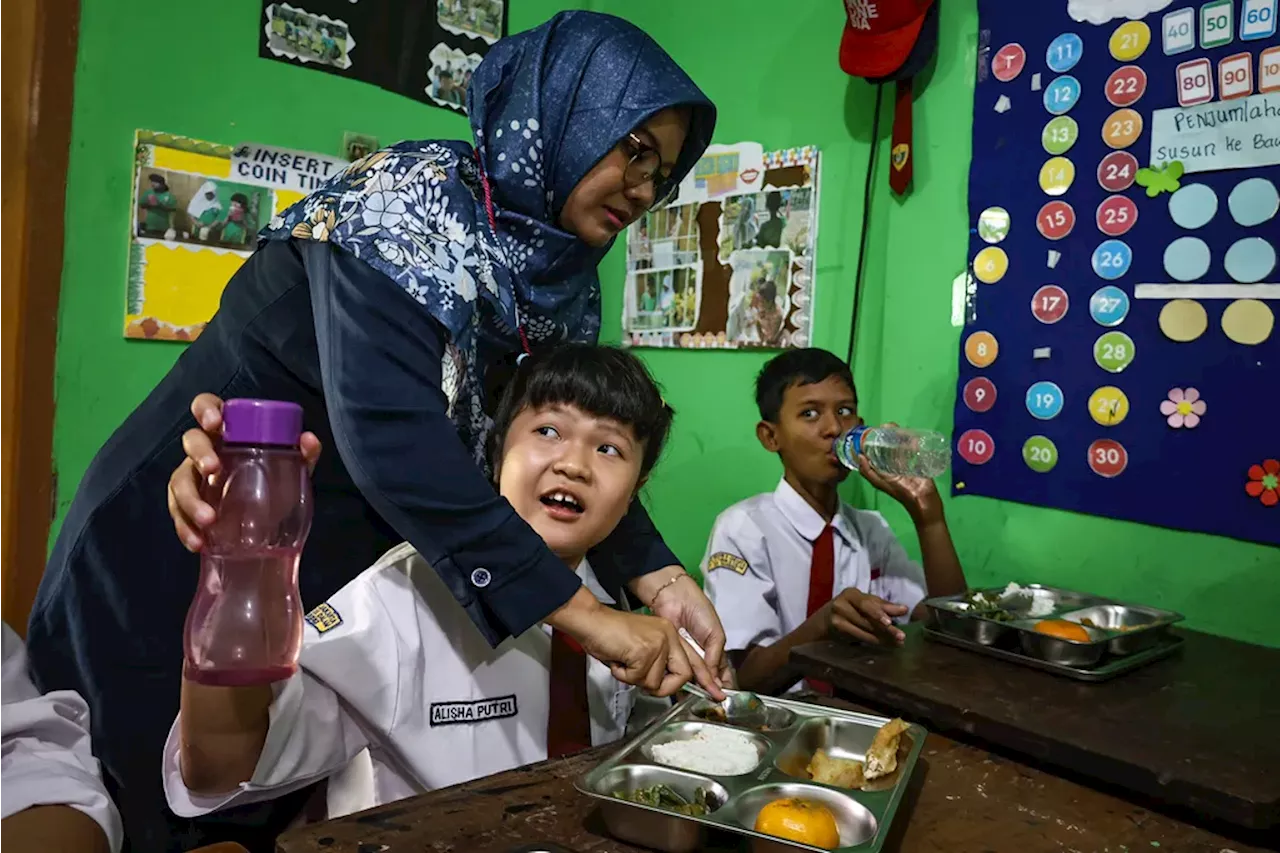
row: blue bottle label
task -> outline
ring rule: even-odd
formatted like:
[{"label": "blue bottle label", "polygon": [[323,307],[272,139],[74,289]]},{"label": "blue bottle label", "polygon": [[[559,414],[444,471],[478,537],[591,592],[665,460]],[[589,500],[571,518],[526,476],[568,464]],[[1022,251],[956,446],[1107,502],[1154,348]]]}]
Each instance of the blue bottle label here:
[{"label": "blue bottle label", "polygon": [[852,470],[858,470],[857,458],[863,451],[863,440],[865,433],[871,428],[865,425],[861,425],[850,430],[836,440],[834,450],[835,455],[842,465]]}]

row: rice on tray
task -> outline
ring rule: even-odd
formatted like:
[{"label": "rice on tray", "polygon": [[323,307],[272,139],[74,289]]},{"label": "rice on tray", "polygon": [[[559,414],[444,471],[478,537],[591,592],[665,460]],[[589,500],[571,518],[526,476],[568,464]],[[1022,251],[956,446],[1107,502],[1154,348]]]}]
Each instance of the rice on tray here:
[{"label": "rice on tray", "polygon": [[699,729],[691,739],[668,742],[651,747],[652,759],[660,764],[716,776],[732,776],[745,774],[753,770],[760,761],[754,742],[742,732],[713,726],[706,726]]}]

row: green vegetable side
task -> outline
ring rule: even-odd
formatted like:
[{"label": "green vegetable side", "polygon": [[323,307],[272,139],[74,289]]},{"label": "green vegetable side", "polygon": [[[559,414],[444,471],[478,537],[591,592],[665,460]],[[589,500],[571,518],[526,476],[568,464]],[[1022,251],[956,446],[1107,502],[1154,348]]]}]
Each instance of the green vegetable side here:
[{"label": "green vegetable side", "polygon": [[708,804],[706,791],[702,788],[697,788],[692,803],[668,786],[660,784],[644,788],[640,788],[632,792],[614,791],[612,797],[689,816],[699,817],[708,814],[711,810]]}]

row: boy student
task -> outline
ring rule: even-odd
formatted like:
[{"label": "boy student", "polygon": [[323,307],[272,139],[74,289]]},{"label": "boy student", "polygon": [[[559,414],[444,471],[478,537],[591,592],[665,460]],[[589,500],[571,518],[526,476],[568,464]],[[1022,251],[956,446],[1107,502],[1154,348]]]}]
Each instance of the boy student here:
[{"label": "boy student", "polygon": [[120,816],[103,783],[100,765],[90,750],[89,709],[77,692],[65,690],[41,694],[31,682],[24,643],[7,623],[0,623],[3,636],[2,687],[2,744],[0,807],[3,841],[11,843],[11,849],[61,853],[112,853],[121,849],[123,833]]},{"label": "boy student", "polygon": [[849,473],[832,454],[835,439],[860,423],[851,371],[837,356],[820,349],[794,349],[766,363],[756,381],[756,399],[761,419],[755,431],[762,446],[780,457],[785,473],[776,490],[736,503],[717,517],[702,566],[707,592],[721,616],[741,688],[773,693],[790,687],[796,679],[786,666],[791,647],[826,638],[833,630],[867,643],[902,642],[904,636],[893,621],[922,617],[921,601],[927,596],[962,592],[967,585],[945,521],[941,500],[932,480],[884,475],[859,455],[859,471],[868,482],[904,505],[915,524],[925,567],[911,561],[880,513],[855,509],[841,501],[836,489]]},{"label": "boy student", "polygon": [[[630,689],[614,679],[609,668],[587,657],[571,638],[538,625],[492,650],[429,564],[406,542],[391,551],[307,616],[299,671],[283,683],[257,687],[211,687],[183,680],[180,713],[164,750],[164,780],[169,806],[186,818],[250,802],[271,799],[328,778],[329,817],[609,742],[623,736],[633,700]],[[673,416],[640,360],[618,349],[571,343],[526,358],[507,388],[495,416],[491,450],[499,491],[602,602],[613,603],[587,567],[583,557],[615,528],[660,455]]]}]

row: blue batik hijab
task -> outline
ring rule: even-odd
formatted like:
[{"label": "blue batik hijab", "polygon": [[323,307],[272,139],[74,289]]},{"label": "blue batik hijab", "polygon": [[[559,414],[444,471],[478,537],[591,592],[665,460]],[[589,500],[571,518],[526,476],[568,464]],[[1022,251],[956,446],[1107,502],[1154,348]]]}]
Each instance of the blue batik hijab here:
[{"label": "blue batik hijab", "polygon": [[600,326],[597,266],[609,247],[591,247],[555,224],[564,201],[577,183],[633,129],[666,107],[690,106],[691,126],[671,179],[679,182],[710,143],[715,117],[714,106],[667,54],[641,30],[620,18],[591,12],[562,12],[538,27],[497,42],[473,75],[467,102],[476,145],[450,141],[404,142],[362,159],[273,220],[263,239],[319,239],[338,245],[396,282],[449,331],[450,339],[443,380],[451,414],[478,461],[484,458],[483,368],[499,354],[520,350],[522,331],[532,347],[563,340],[595,341]]}]

